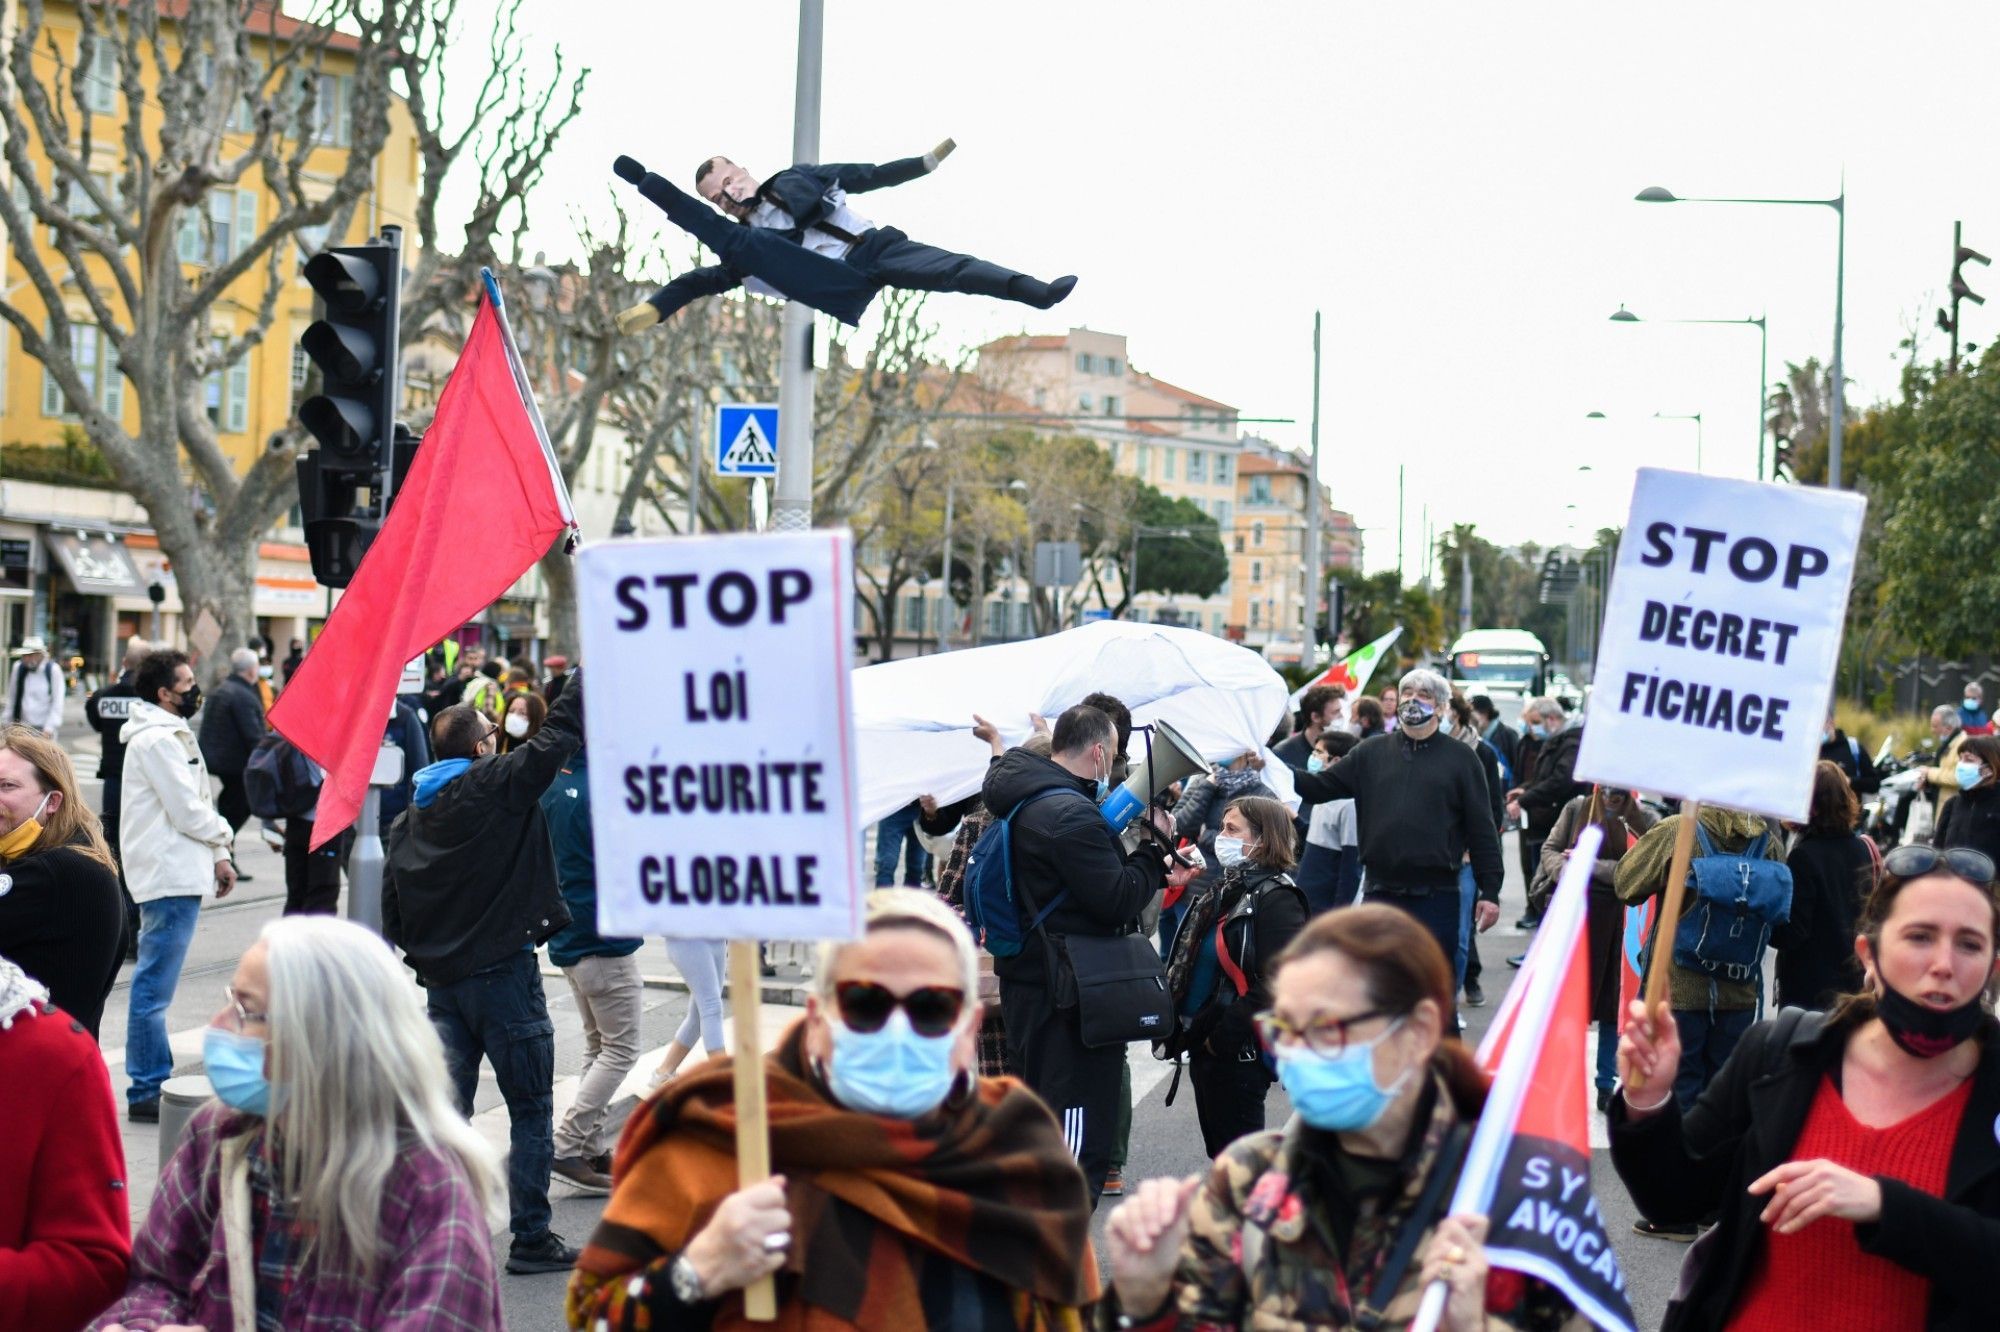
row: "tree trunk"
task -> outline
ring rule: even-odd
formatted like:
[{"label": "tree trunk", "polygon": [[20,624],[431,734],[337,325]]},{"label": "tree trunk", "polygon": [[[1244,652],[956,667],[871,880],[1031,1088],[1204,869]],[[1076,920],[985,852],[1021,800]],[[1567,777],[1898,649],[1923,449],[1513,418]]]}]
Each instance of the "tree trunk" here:
[{"label": "tree trunk", "polygon": [[573,556],[566,550],[570,533],[561,533],[539,562],[548,600],[549,632],[545,654],[563,654],[573,663],[580,660],[577,601]]}]

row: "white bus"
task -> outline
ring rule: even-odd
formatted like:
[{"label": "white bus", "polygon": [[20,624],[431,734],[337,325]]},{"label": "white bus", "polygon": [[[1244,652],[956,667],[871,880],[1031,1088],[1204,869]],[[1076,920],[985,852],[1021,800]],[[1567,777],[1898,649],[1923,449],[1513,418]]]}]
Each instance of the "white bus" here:
[{"label": "white bus", "polygon": [[1537,636],[1522,629],[1475,629],[1460,636],[1451,647],[1450,679],[1452,684],[1466,695],[1484,694],[1492,699],[1502,716],[1511,721],[1528,698],[1548,692],[1550,656]]}]

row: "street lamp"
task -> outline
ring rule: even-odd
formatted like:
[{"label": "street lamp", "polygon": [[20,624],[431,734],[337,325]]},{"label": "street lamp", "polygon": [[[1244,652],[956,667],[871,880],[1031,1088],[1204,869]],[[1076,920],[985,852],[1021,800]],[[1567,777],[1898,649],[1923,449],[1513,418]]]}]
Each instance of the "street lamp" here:
[{"label": "street lamp", "polygon": [[[942,652],[948,649],[948,627],[952,620],[951,571],[955,490],[956,480],[948,480],[942,539],[941,613],[937,631],[937,651]],[[969,489],[995,489],[1024,494],[1030,488],[1023,480],[1016,479],[1005,483],[969,483]],[[935,442],[925,441],[923,447],[936,448]]]},{"label": "street lamp", "polygon": [[[1634,196],[1636,201],[1647,203],[1673,203],[1682,202],[1800,206],[1824,206],[1835,210],[1838,219],[1837,232],[1836,300],[1834,319],[1829,419],[1828,486],[1834,489],[1842,489],[1842,462],[1844,431],[1844,385],[1843,360],[1845,200],[1843,172],[1841,193],[1831,199],[1680,197],[1661,187],[1647,187]],[[1760,453],[1763,404],[1759,399]]]},{"label": "street lamp", "polygon": [[[1691,414],[1672,414],[1656,411],[1652,419],[1666,420],[1693,421],[1697,426],[1696,472],[1700,473],[1703,468],[1702,414],[1698,412]],[[1604,411],[1594,410],[1587,413],[1585,419],[1602,421],[1610,419]],[[1578,469],[1585,472],[1590,469],[1586,465]]]},{"label": "street lamp", "polygon": [[[1671,319],[1650,321],[1658,324],[1753,325],[1760,333],[1759,399],[1755,421],[1757,437],[1756,456],[1756,480],[1764,480],[1764,417],[1767,398],[1768,329],[1766,315],[1753,318],[1735,319]],[[1628,323],[1647,322],[1621,305],[1618,310],[1608,317],[1611,322]]]}]

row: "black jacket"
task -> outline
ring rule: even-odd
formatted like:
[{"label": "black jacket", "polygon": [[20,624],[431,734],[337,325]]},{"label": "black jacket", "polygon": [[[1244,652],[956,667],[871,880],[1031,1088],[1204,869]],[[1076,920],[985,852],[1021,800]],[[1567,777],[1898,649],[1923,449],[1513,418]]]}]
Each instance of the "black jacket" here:
[{"label": "black jacket", "polygon": [[241,776],[254,749],[264,736],[266,727],[261,695],[254,685],[233,674],[224,677],[204,704],[198,740],[203,758],[210,772],[219,777]]},{"label": "black jacket", "polygon": [[1789,920],[1773,927],[1771,942],[1776,951],[1777,1002],[1780,1007],[1829,1008],[1835,996],[1857,990],[1862,978],[1854,947],[1860,908],[1873,883],[1873,858],[1858,833],[1808,834],[1801,837],[1786,860],[1794,879]]},{"label": "black jacket", "polygon": [[[100,741],[100,760],[96,776],[107,781],[121,781],[125,749],[120,733],[130,714],[131,700],[137,697],[133,672],[126,672],[114,683],[103,687],[92,693],[85,702],[86,721],[98,734]],[[106,817],[115,819],[118,812],[106,800]]]},{"label": "black jacket", "polygon": [[1880,789],[1881,777],[1870,758],[1860,748],[1858,743],[1836,728],[1832,739],[1823,742],[1818,755],[1821,760],[1833,762],[1846,774],[1853,789],[1859,795],[1874,793]]},{"label": "black jacket", "polygon": [[2000,865],[2000,787],[1989,782],[1969,791],[1962,791],[1944,806],[1933,843],[1940,848],[1966,847],[1982,851]]},{"label": "black jacket", "polygon": [[[1021,812],[1012,825],[1013,882],[1026,910],[1036,914],[1066,888],[1069,895],[1051,911],[1044,928],[1050,936],[1110,937],[1133,929],[1140,912],[1165,885],[1162,855],[1144,845],[1128,856],[1097,808],[1092,784],[1045,758],[1016,747],[991,761],[981,793],[987,809],[1000,818],[1029,796],[1050,787],[1067,787],[1081,798],[1059,795],[1039,800]],[[1048,984],[1048,950],[1030,945],[1014,957],[996,959],[996,974],[1009,983]]]},{"label": "black jacket", "polygon": [[1337,764],[1321,773],[1294,773],[1294,784],[1301,796],[1323,802],[1352,797],[1355,801],[1360,858],[1374,891],[1456,888],[1460,865],[1469,851],[1479,897],[1497,903],[1504,874],[1499,839],[1492,815],[1486,765],[1471,747],[1441,733],[1413,743],[1400,732],[1366,739]]},{"label": "black jacket", "polygon": [[1240,996],[1225,975],[1212,1016],[1207,1010],[1194,1021],[1197,1032],[1207,1020],[1214,1024],[1206,1039],[1207,1047],[1217,1055],[1232,1056],[1258,1045],[1253,1018],[1271,1007],[1276,958],[1305,925],[1309,912],[1303,893],[1286,873],[1246,863],[1240,878],[1226,874],[1219,888],[1225,895],[1220,924],[1226,954],[1250,984]]},{"label": "black jacket", "polygon": [[426,987],[448,984],[545,941],[572,921],[559,887],[550,835],[538,800],[582,742],[583,690],[575,680],[531,741],[505,755],[479,758],[424,807],[413,803],[388,829],[382,890],[385,937],[404,951],[406,959]]},{"label": "black jacket", "polygon": [[1530,840],[1545,839],[1564,806],[1576,795],[1589,793],[1589,783],[1576,781],[1573,776],[1583,731],[1580,725],[1568,725],[1540,743],[1533,758],[1533,770],[1525,781],[1516,776],[1521,792],[1519,802]]},{"label": "black jacket", "polygon": [[[1790,1158],[1821,1082],[1841,1062],[1849,1032],[1826,1029],[1821,1015],[1788,1012],[1752,1028],[1685,1117],[1671,1102],[1662,1112],[1636,1124],[1628,1119],[1622,1096],[1615,1098],[1609,1116],[1612,1160],[1641,1214],[1660,1223],[1693,1223],[1719,1212],[1719,1229],[1703,1239],[1705,1258],[1685,1300],[1670,1306],[1661,1332],[1723,1328],[1762,1257],[1766,1231],[1758,1216],[1769,1199],[1748,1194],[1748,1184]],[[1879,1222],[1854,1227],[1860,1247],[1929,1279],[1932,1287],[1925,1325],[1931,1332],[1982,1332],[1993,1327],[1993,1274],[2000,1269],[2000,1146],[1994,1127],[2000,1112],[2000,1026],[1988,1018],[1979,1037],[1981,1057],[1952,1151],[1942,1200],[1897,1181],[1882,1179],[1883,1211]]]},{"label": "black jacket", "polygon": [[1519,783],[1522,777],[1521,764],[1521,749],[1522,739],[1519,733],[1496,718],[1491,735],[1483,737],[1492,745],[1507,768],[1511,782]]},{"label": "black jacket", "polygon": [[[825,196],[836,185],[849,195],[907,183],[927,173],[922,157],[911,157],[877,165],[857,163],[800,164],[779,172],[760,186],[757,197],[783,209],[797,224],[792,231],[775,233],[797,243],[806,229],[824,220],[832,209]],[[694,299],[726,293],[752,274],[737,266],[725,263],[691,269],[665,285],[649,299],[664,320]]]},{"label": "black jacket", "polygon": [[0,953],[48,988],[52,1001],[97,1037],[104,1004],[123,960],[124,906],[117,873],[70,846],[25,856],[0,868],[8,887],[0,893]]}]

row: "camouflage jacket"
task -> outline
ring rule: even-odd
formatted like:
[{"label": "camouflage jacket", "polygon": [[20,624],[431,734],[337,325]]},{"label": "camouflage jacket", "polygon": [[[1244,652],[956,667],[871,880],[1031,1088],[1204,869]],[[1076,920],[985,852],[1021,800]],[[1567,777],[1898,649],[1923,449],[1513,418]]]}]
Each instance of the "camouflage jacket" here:
[{"label": "camouflage jacket", "polygon": [[[1342,1254],[1308,1181],[1325,1173],[1300,1168],[1299,1152],[1311,1149],[1296,1117],[1289,1127],[1242,1138],[1216,1159],[1207,1182],[1192,1201],[1191,1230],[1182,1254],[1170,1315],[1139,1326],[1188,1332],[1239,1329],[1280,1332],[1367,1327],[1355,1306],[1366,1304],[1459,1116],[1440,1079],[1429,1124],[1408,1155],[1403,1187],[1385,1204],[1363,1203],[1347,1252]],[[1583,1330],[1589,1326],[1553,1288],[1515,1273],[1495,1270],[1488,1283],[1488,1329]],[[1381,1327],[1407,1328],[1421,1300],[1420,1275],[1428,1228],[1382,1314]]]}]

